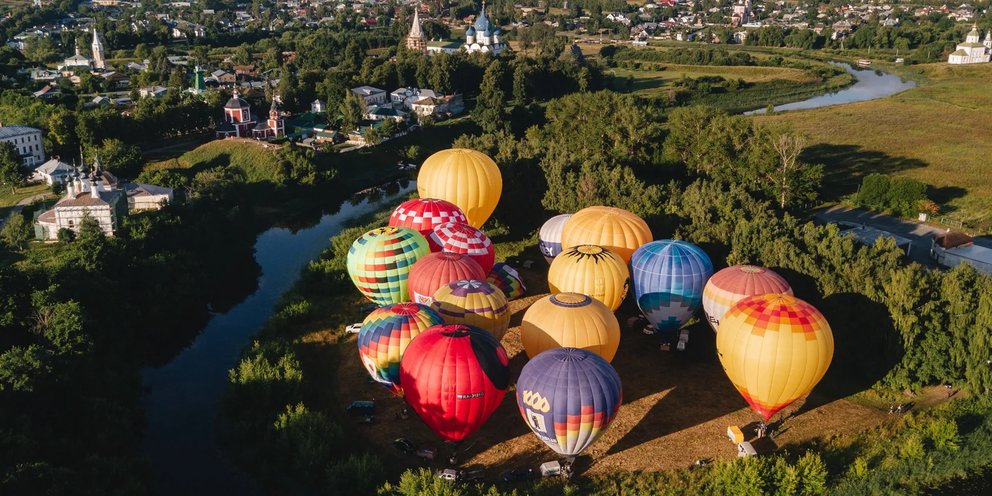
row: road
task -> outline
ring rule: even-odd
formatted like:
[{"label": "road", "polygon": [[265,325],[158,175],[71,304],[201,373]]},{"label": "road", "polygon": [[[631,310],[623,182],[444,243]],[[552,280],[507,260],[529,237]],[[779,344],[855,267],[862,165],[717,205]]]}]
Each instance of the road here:
[{"label": "road", "polygon": [[[856,223],[877,229],[890,232],[912,240],[911,259],[925,265],[932,266],[933,262],[929,257],[929,251],[932,237],[937,234],[946,232],[946,229],[918,222],[860,209],[852,209],[839,206],[817,211],[815,217],[818,221],[827,223],[848,222]],[[992,239],[985,237],[975,238],[976,245],[992,248]]]}]

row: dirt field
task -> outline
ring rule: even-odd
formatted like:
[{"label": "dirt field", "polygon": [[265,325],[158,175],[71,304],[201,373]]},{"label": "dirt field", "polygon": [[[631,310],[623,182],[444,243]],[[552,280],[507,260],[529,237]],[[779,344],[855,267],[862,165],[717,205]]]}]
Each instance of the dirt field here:
[{"label": "dirt field", "polygon": [[[577,472],[591,474],[620,470],[664,470],[690,466],[697,459],[726,459],[736,456],[735,446],[724,437],[727,426],[740,424],[749,438],[754,436],[753,429],[744,427],[758,420],[724,375],[715,352],[715,335],[701,322],[693,327],[687,352],[659,352],[652,338],[624,326],[620,348],[613,362],[623,382],[623,405],[609,429],[576,463]],[[337,346],[337,332],[321,331],[306,336],[301,355],[311,383],[339,384],[338,391],[324,391],[321,407],[337,413],[353,400],[376,400],[377,424],[370,426],[356,426],[387,460],[399,468],[423,465],[418,458],[400,455],[390,444],[393,439],[403,436],[418,444],[440,449],[434,467],[446,466],[446,457],[452,451],[413,414],[407,419],[396,418],[404,404],[379,385],[370,382],[357,354],[353,335]],[[533,435],[521,419],[511,387],[499,409],[475,435],[465,442],[458,460],[463,466],[484,465],[491,479],[506,469],[536,465],[557,456]],[[816,438],[860,430],[882,423],[888,418],[888,412],[848,401],[822,397],[815,394],[783,411],[790,416],[780,427],[775,441],[755,445],[760,450],[771,450]],[[511,375],[515,379],[526,361],[519,339],[519,322],[530,303],[544,295],[535,295],[511,302],[513,326],[502,342],[510,357]],[[546,292],[543,280],[545,266],[536,265],[533,273],[524,274],[530,288]],[[637,311],[629,300],[617,313],[622,323]],[[325,381],[314,380],[314,374],[329,378]],[[339,351],[342,356],[336,361],[332,355]],[[334,404],[328,404],[332,396],[339,398]]]}]

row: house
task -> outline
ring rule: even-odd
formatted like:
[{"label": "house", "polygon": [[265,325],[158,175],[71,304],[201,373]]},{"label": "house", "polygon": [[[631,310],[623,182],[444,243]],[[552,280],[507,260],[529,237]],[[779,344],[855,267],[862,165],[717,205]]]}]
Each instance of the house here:
[{"label": "house", "polygon": [[380,105],[387,103],[387,94],[385,90],[365,85],[351,89],[350,91],[364,100],[367,106]]},{"label": "house", "polygon": [[33,96],[40,99],[44,101],[49,101],[58,97],[61,95],[61,90],[58,88],[50,85],[46,85],[41,89],[33,93]]},{"label": "house", "polygon": [[53,158],[35,168],[29,180],[33,182],[43,182],[48,185],[61,184],[65,183],[66,179],[73,170],[72,166],[56,158]]},{"label": "house", "polygon": [[165,205],[172,202],[174,197],[174,191],[169,188],[159,186],[137,183],[128,183],[123,187],[127,198],[127,204],[129,212],[161,209]]},{"label": "house", "polygon": [[140,98],[159,98],[165,96],[168,90],[168,88],[161,86],[155,86],[143,87],[139,89]]},{"label": "house", "polygon": [[410,111],[413,103],[421,99],[430,97],[432,98],[437,96],[433,90],[410,87],[400,88],[390,93],[390,101],[395,106],[399,106]]},{"label": "house", "polygon": [[4,142],[12,144],[17,152],[21,157],[23,161],[23,165],[27,167],[32,167],[45,161],[45,153],[42,144],[42,130],[20,125],[6,126],[0,124],[0,142]]},{"label": "house", "polygon": [[365,117],[369,120],[376,121],[383,121],[389,119],[391,119],[397,122],[401,122],[406,119],[408,113],[391,105],[381,105],[383,106],[374,105],[369,108]]},{"label": "house", "polygon": [[411,107],[412,111],[421,116],[438,116],[450,114],[455,115],[459,114],[464,111],[464,106],[461,94],[457,94],[438,97],[429,97],[423,98],[413,103]]},{"label": "house", "polygon": [[311,113],[318,114],[327,112],[327,108],[326,103],[319,99],[313,101],[310,105],[311,109]]}]

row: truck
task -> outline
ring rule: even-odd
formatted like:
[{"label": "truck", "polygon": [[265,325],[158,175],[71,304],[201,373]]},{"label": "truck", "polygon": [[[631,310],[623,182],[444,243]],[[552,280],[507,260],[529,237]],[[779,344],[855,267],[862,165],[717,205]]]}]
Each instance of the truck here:
[{"label": "truck", "polygon": [[938,265],[948,268],[953,268],[963,263],[967,263],[980,272],[992,275],[992,249],[974,244],[974,237],[958,232],[948,231],[933,238],[930,255]]},{"label": "truck", "polygon": [[745,441],[738,443],[738,457],[746,457],[753,456],[757,455],[757,451],[754,448],[750,442]]}]

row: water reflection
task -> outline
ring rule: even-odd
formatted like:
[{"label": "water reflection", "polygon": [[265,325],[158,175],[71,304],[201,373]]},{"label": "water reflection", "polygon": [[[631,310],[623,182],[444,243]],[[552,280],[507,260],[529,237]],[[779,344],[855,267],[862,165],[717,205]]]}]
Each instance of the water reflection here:
[{"label": "water reflection", "polygon": [[[846,63],[830,62],[830,64],[841,67],[856,78],[856,82],[852,85],[839,91],[815,97],[805,100],[781,105],[774,107],[775,112],[794,110],[808,109],[855,102],[872,100],[888,96],[916,87],[916,82],[904,79],[896,75],[877,70],[856,68]],[[753,111],[746,112],[745,115],[765,114],[766,108]]]}]

